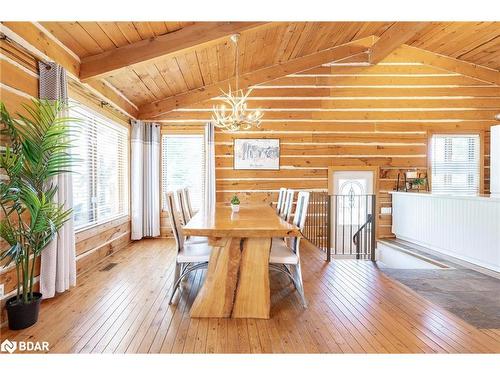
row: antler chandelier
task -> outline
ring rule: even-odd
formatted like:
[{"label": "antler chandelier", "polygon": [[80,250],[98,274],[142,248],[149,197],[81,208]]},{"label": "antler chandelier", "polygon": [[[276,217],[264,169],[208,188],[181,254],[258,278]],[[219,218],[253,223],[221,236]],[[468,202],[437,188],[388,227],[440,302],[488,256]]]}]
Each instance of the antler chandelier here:
[{"label": "antler chandelier", "polygon": [[235,132],[241,130],[247,130],[253,127],[259,128],[263,114],[259,109],[247,109],[247,98],[253,89],[249,89],[245,94],[239,87],[239,50],[238,46],[239,34],[235,34],[230,37],[235,46],[235,76],[236,90],[232,91],[230,85],[227,93],[222,90],[222,100],[224,104],[218,105],[213,107],[213,112],[212,119],[214,126],[221,129],[226,132]]}]

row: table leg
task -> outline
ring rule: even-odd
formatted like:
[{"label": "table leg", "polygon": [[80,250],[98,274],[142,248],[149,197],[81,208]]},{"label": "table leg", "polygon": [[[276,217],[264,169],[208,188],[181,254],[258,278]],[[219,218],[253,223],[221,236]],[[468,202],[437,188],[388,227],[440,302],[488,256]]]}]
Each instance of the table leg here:
[{"label": "table leg", "polygon": [[239,277],[232,314],[232,318],[258,318],[269,319],[270,315],[270,295],[269,272],[269,260],[272,238],[246,238],[244,240],[240,266]]},{"label": "table leg", "polygon": [[241,238],[223,238],[213,242],[213,249],[210,258],[205,280],[191,308],[190,313],[191,317],[197,318],[208,317],[218,317],[223,318],[231,316],[238,277],[238,272],[240,265],[241,254],[240,247]]}]

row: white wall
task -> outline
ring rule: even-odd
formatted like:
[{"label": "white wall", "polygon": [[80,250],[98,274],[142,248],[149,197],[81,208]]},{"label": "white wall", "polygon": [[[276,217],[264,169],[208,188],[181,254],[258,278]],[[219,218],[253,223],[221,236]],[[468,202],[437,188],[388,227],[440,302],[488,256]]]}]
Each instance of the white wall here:
[{"label": "white wall", "polygon": [[490,156],[490,190],[492,194],[500,194],[500,125],[496,125],[491,127],[491,131],[490,135],[491,139]]}]

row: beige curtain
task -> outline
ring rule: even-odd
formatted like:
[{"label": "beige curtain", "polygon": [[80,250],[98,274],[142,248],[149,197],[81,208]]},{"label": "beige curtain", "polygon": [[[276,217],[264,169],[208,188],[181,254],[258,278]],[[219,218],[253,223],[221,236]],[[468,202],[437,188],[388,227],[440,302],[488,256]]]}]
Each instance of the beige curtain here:
[{"label": "beige curtain", "polygon": [[160,128],[158,124],[148,123],[140,121],[132,121],[131,152],[131,236],[131,240],[139,240],[145,237],[155,237],[160,235]]},{"label": "beige curtain", "polygon": [[[42,251],[41,260],[40,283],[40,291],[43,295],[43,299],[54,297],[55,293],[63,292],[76,285],[76,270],[75,239],[73,217],[71,217],[60,230],[57,237]],[[62,67],[55,63],[49,63],[39,62],[40,77],[39,82],[39,97],[42,99],[68,101],[66,72]],[[64,209],[72,208],[73,204],[73,197],[72,176],[69,172],[56,177],[54,182],[58,185],[57,203],[64,203]],[[68,115],[65,112],[63,116]]]},{"label": "beige curtain", "polygon": [[204,187],[204,191],[203,210],[208,213],[214,211],[216,202],[215,166],[215,128],[212,122],[206,124],[204,136],[205,148],[205,164]]}]

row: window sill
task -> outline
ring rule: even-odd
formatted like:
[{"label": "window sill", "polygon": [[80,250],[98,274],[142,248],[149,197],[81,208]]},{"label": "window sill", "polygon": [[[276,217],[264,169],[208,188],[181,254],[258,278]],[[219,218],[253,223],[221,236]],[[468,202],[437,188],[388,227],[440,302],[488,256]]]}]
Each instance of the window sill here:
[{"label": "window sill", "polygon": [[126,214],[122,214],[108,218],[104,220],[89,224],[85,226],[81,227],[75,229],[75,234],[76,234],[95,228],[103,225],[113,221],[128,217],[130,217],[129,213],[124,213]]}]

